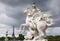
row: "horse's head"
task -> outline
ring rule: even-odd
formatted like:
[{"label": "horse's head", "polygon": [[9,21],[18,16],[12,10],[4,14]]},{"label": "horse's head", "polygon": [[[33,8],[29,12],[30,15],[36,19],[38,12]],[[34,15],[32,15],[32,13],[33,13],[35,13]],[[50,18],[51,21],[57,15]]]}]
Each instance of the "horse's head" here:
[{"label": "horse's head", "polygon": [[30,8],[27,8],[24,12],[24,14],[28,16],[32,16],[34,14],[30,13],[32,12]]}]

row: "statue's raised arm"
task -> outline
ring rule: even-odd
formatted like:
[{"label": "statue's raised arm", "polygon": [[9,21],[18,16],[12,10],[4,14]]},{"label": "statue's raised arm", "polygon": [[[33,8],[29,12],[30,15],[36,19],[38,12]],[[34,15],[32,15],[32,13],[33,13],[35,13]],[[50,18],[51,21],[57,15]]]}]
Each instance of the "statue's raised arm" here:
[{"label": "statue's raised arm", "polygon": [[53,18],[50,18],[53,16],[49,14],[43,14],[43,19],[44,17],[47,24],[47,26],[53,26],[54,24]]}]

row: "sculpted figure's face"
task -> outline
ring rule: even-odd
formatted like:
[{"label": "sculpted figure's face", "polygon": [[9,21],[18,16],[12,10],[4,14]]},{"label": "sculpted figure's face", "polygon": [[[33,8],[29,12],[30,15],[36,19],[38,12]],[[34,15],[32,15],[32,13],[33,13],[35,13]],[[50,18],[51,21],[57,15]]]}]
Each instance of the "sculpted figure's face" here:
[{"label": "sculpted figure's face", "polygon": [[36,9],[34,8],[36,8],[36,4],[34,2],[32,5],[32,8]]}]

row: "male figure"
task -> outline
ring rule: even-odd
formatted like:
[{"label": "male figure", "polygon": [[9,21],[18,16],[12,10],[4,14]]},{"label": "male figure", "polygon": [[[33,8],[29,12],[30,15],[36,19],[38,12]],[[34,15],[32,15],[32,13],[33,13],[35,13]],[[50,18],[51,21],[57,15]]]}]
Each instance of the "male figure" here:
[{"label": "male figure", "polygon": [[[32,39],[32,37],[34,37],[38,35],[37,27],[36,22],[37,22],[41,19],[42,15],[40,10],[36,7],[35,3],[33,3],[32,8],[27,8],[24,12],[26,15],[27,13],[26,24],[30,24],[29,27],[30,25],[29,31],[25,37],[25,39]],[[30,36],[30,37],[29,38],[29,36]]]},{"label": "male figure", "polygon": [[24,15],[25,13],[27,15],[26,19],[26,23],[28,22],[32,23],[31,22],[33,23],[34,20],[35,23],[39,21],[43,15],[41,11],[36,7],[35,3],[33,3],[32,8],[28,8],[24,11]]}]

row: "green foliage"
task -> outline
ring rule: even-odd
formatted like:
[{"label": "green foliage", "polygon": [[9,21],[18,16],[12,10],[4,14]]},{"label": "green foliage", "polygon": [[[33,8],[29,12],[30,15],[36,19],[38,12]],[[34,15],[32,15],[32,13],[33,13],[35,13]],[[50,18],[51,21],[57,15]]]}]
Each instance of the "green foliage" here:
[{"label": "green foliage", "polygon": [[[24,40],[24,35],[20,34],[18,35],[20,36],[14,38],[17,40]],[[3,40],[1,41],[5,40],[5,37],[0,37],[0,40]],[[13,38],[12,37],[8,37],[9,40],[13,40]]]},{"label": "green foliage", "polygon": [[[47,36],[48,41],[60,41],[60,36]],[[20,36],[14,38],[17,40],[24,40],[24,35],[20,34],[18,35]],[[6,38],[4,37],[0,37],[0,41],[1,39],[2,41]],[[9,41],[10,40],[14,39],[12,37],[8,37]]]},{"label": "green foliage", "polygon": [[19,37],[16,38],[19,40],[24,40],[24,35],[20,34],[19,33]]},{"label": "green foliage", "polygon": [[8,37],[9,41],[10,40],[14,39],[12,37]]},{"label": "green foliage", "polygon": [[47,36],[48,41],[60,41],[60,36]]},{"label": "green foliage", "polygon": [[0,37],[0,41],[1,39],[2,41],[6,38],[4,37]]}]

